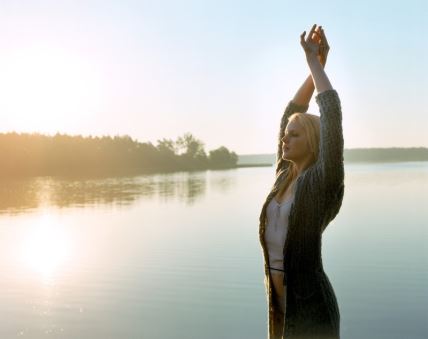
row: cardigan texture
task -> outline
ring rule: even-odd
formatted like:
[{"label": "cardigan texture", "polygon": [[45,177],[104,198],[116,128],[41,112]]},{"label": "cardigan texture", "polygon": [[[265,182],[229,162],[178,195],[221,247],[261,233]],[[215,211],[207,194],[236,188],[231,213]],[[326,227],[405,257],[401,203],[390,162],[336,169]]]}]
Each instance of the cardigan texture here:
[{"label": "cardigan texture", "polygon": [[296,112],[306,113],[309,105],[299,106],[290,100],[281,119],[278,141],[275,182],[263,205],[259,220],[259,235],[264,261],[264,281],[267,295],[268,309],[268,331],[269,339],[280,338],[283,332],[285,338],[339,338],[339,328],[340,318],[337,300],[330,282],[323,269],[321,254],[321,240],[323,231],[338,213],[342,203],[344,192],[344,177],[342,115],[340,99],[336,90],[330,89],[318,94],[315,98],[320,110],[320,147],[317,161],[300,174],[296,182],[294,201],[290,209],[288,231],[284,246],[284,283],[286,290],[286,311],[282,326],[278,319],[278,307],[273,296],[274,291],[270,279],[268,253],[264,237],[266,228],[266,208],[277,193],[286,177],[290,162],[282,158],[281,140],[290,115]]}]

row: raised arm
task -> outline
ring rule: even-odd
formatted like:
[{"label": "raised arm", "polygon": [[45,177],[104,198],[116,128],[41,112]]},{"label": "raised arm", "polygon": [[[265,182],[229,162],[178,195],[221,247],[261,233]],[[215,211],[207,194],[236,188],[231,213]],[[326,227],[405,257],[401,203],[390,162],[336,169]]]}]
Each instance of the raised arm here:
[{"label": "raised arm", "polygon": [[[288,104],[281,119],[280,125],[280,129],[278,137],[276,160],[276,175],[281,170],[287,169],[289,162],[282,159],[282,140],[288,121],[288,117],[297,112],[305,113],[307,110],[315,88],[312,74],[310,74],[299,88],[294,97]],[[316,57],[323,68],[325,67],[329,50],[330,49],[326,40],[323,45],[324,47],[319,49]],[[311,31],[312,40],[321,44],[322,36],[322,27],[320,26]]]},{"label": "raised arm", "polygon": [[305,31],[301,36],[301,43],[305,51],[308,64],[317,92],[316,101],[320,109],[320,120],[321,124],[320,137],[320,148],[318,158],[316,164],[316,168],[324,182],[328,188],[335,188],[343,183],[344,175],[343,152],[344,148],[341,105],[338,93],[333,89],[329,80],[320,62],[316,56],[320,45],[327,42],[323,30],[321,30],[321,35],[322,39],[320,44],[316,44],[311,39],[304,40]]},{"label": "raised arm", "polygon": [[318,158],[316,163],[316,167],[327,188],[334,190],[343,183],[344,179],[344,158],[343,160],[344,145],[342,125],[342,115],[340,99],[335,89],[327,89],[316,96],[315,98],[320,110],[320,146]]},{"label": "raised arm", "polygon": [[[311,74],[310,74],[294,96],[293,102],[299,105],[305,106],[308,105],[312,97],[314,90],[314,84],[313,79]],[[316,57],[324,69],[327,61],[328,52],[330,48],[325,38],[323,31],[322,26],[318,26],[312,33],[312,40],[318,43],[323,47],[319,49],[317,56]],[[322,41],[323,35],[325,40],[326,41]]]}]

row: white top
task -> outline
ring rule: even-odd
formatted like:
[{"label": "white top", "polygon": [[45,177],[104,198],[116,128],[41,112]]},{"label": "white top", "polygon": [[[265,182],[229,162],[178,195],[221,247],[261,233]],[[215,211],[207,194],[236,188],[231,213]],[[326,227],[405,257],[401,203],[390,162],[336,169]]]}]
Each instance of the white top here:
[{"label": "white top", "polygon": [[288,229],[288,219],[292,203],[294,200],[294,194],[279,205],[274,196],[267,207],[267,224],[265,234],[265,239],[269,255],[269,267],[284,270],[283,257],[283,251]]}]

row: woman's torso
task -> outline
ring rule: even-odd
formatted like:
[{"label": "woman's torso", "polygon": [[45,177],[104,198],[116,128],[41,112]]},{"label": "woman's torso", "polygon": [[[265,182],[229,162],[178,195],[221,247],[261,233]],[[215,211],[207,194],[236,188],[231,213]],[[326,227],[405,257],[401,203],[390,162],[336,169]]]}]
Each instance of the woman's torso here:
[{"label": "woman's torso", "polygon": [[295,181],[292,181],[294,182],[290,183],[285,191],[282,189],[278,191],[274,198],[279,204],[286,201],[292,197],[293,195],[294,197],[295,189],[294,191],[295,185]]},{"label": "woman's torso", "polygon": [[269,256],[269,266],[273,269],[269,270],[274,273],[279,273],[279,270],[284,270],[283,252],[288,230],[288,220],[294,198],[294,193],[293,185],[290,185],[282,195],[281,189],[272,199],[267,207],[267,226],[265,234],[265,240]]}]

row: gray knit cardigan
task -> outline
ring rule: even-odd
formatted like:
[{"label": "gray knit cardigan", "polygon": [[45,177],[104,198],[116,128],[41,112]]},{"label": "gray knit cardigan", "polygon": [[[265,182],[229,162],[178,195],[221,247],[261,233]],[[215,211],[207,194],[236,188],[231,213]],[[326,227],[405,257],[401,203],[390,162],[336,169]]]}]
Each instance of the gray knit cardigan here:
[{"label": "gray knit cardigan", "polygon": [[277,338],[282,330],[287,338],[339,338],[339,309],[333,289],[323,269],[321,254],[321,240],[323,231],[336,216],[341,206],[344,193],[344,184],[343,141],[341,103],[336,90],[330,89],[318,94],[316,100],[320,110],[320,147],[317,161],[301,173],[296,182],[295,198],[290,210],[288,232],[284,247],[284,284],[286,288],[286,303],[285,326],[280,329],[277,315],[278,308],[273,297],[274,292],[270,282],[268,253],[264,237],[267,218],[266,209],[270,201],[278,192],[289,168],[289,161],[282,159],[281,140],[290,115],[296,112],[307,112],[308,106],[300,106],[290,101],[287,106],[281,120],[278,142],[276,170],[276,180],[263,205],[259,220],[259,238],[263,252],[265,280],[269,313],[268,326],[269,338]]}]

